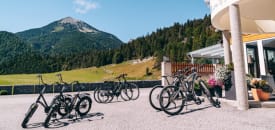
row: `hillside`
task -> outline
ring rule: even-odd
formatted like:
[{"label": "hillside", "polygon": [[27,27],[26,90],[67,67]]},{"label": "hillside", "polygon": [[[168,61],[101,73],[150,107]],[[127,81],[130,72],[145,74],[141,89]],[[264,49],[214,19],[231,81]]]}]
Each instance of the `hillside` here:
[{"label": "hillside", "polygon": [[12,33],[4,31],[1,31],[0,34],[0,64],[2,64],[17,56],[27,52],[31,48],[28,48],[26,44],[18,37]]},{"label": "hillside", "polygon": [[30,73],[34,71],[32,70],[36,70],[37,72],[41,72],[46,71],[47,65],[39,54],[38,52],[32,51],[31,47],[29,46],[22,40],[14,34],[9,32],[1,31],[0,34],[0,72],[1,74],[12,73]]},{"label": "hillside", "polygon": [[63,55],[72,54],[76,54],[81,52],[85,52],[93,50],[100,50],[117,48],[123,44],[117,37],[111,34],[101,31],[82,21],[70,17],[66,17],[57,21],[55,21],[45,26],[40,28],[32,29],[21,32],[15,34],[20,37],[28,43],[34,50],[38,50],[43,53],[53,55],[59,54]]},{"label": "hillside", "polygon": [[[113,35],[99,30],[80,20],[77,20],[70,17],[67,17],[51,23],[45,26],[40,28],[32,29],[21,32],[15,34],[3,31],[0,32],[0,74],[9,74],[32,73],[44,73],[55,72],[63,70],[69,70],[81,68],[85,68],[98,65],[100,61],[96,61],[97,53],[106,50],[114,49],[120,47],[123,43],[117,38]],[[94,54],[87,56],[83,56],[86,54],[91,52]]]},{"label": "hillside", "polygon": [[[157,57],[154,67],[160,69],[160,63],[162,60],[163,56],[169,57],[171,61],[180,62],[187,62],[191,61],[187,58],[186,54],[191,51],[209,46],[217,43],[221,38],[221,32],[216,32],[214,27],[211,24],[210,15],[205,15],[205,17],[200,19],[187,20],[187,22],[183,23],[176,23],[172,26],[163,28],[160,28],[153,32],[145,36],[142,36],[132,40],[127,44],[123,44],[120,48],[106,51],[92,51],[76,55],[71,57],[69,63],[73,66],[83,67],[88,66],[100,66],[115,63],[120,63],[124,61],[135,59],[140,59],[152,56]],[[212,61],[203,60],[199,59],[198,63],[207,63]]]},{"label": "hillside", "polygon": [[[205,17],[200,19],[187,20],[185,23],[176,23],[169,27],[160,28],[153,32],[145,36],[142,36],[132,40],[128,44],[117,43],[118,39],[114,36],[100,31],[82,21],[71,18],[70,17],[59,20],[41,28],[33,29],[15,34],[22,38],[18,40],[25,42],[26,46],[25,50],[32,49],[21,55],[17,55],[14,59],[8,58],[2,65],[0,62],[0,74],[36,73],[46,73],[85,68],[96,66],[98,67],[110,64],[118,64],[129,60],[138,59],[142,59],[146,57],[156,57],[156,61],[153,67],[160,69],[160,62],[162,61],[163,55],[169,57],[171,61],[180,62],[189,62],[190,60],[186,57],[186,53],[198,49],[215,44],[221,39],[221,32],[215,32],[215,28],[211,26],[210,15],[205,15]],[[198,59],[197,63],[207,63],[210,61]],[[5,39],[4,41],[17,41],[11,39],[9,40]],[[4,46],[0,49],[5,50],[7,46]],[[96,42],[93,41],[94,38],[99,40]],[[15,53],[21,51],[11,51]],[[3,55],[0,59],[5,58]],[[4,45],[8,43],[0,43]]]},{"label": "hillside", "polygon": [[[43,77],[46,83],[52,83],[58,80],[55,75],[60,72],[63,76],[63,79],[68,82],[72,81],[77,80],[81,82],[98,82],[108,80],[114,80],[114,77],[122,73],[127,73],[128,75],[128,79],[131,80],[155,79],[160,79],[160,71],[158,70],[152,69],[155,61],[155,59],[150,59],[145,61],[136,63],[137,62],[131,61],[124,62],[120,64],[115,64],[104,66],[98,68],[94,67],[82,69],[78,69],[69,71],[64,71],[53,73],[49,73],[43,74]],[[38,79],[36,77],[37,74],[18,74],[14,75],[0,75],[0,85],[7,85],[26,84],[36,84],[38,83]],[[147,66],[152,74],[153,75],[147,76],[145,76]]]}]

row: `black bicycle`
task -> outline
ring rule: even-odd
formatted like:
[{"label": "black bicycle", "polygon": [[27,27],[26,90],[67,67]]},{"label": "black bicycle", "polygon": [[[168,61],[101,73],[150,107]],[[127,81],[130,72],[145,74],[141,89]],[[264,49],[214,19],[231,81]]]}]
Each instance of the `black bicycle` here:
[{"label": "black bicycle", "polygon": [[[49,123],[52,117],[54,118],[56,116],[56,112],[62,112],[62,116],[64,116],[69,115],[74,109],[76,113],[75,114],[77,119],[77,115],[79,115],[81,117],[87,115],[91,108],[92,104],[92,100],[89,93],[80,93],[80,90],[83,86],[80,85],[78,81],[75,81],[69,84],[63,81],[61,74],[58,74],[59,79],[63,86],[75,86],[78,88],[78,92],[72,97],[71,95],[69,99],[68,95],[65,100],[65,103],[60,106],[61,104],[56,99],[55,101],[51,107],[45,120],[44,125],[46,128],[49,127]],[[63,111],[60,111],[61,110]]]},{"label": "black bicycle", "polygon": [[[164,87],[163,85],[154,85],[149,94],[149,102],[152,107],[157,110],[160,111],[162,110],[160,105],[159,103],[160,93]],[[172,83],[169,82],[168,77],[174,77],[172,76],[162,76],[162,79],[163,77],[166,81],[168,85],[170,85],[174,84],[174,80]]]},{"label": "black bicycle", "polygon": [[[157,110],[160,111],[162,110],[160,105],[159,103],[160,93],[165,86],[166,88],[166,86],[160,85],[154,85],[149,94],[149,102],[152,107]],[[178,72],[177,71],[173,77],[173,75],[165,75],[161,77],[164,78],[167,83],[167,87],[168,86],[170,85],[174,85],[177,81],[176,76],[174,76],[178,74],[176,73],[180,73]],[[184,69],[183,72],[184,73],[190,69],[190,67],[188,67]],[[171,83],[170,83],[168,79],[169,77],[174,79],[173,80]]]},{"label": "black bicycle", "polygon": [[194,85],[195,81],[197,81],[207,98],[213,106],[218,107],[220,107],[220,103],[218,99],[214,100],[209,91],[204,81],[200,79],[200,76],[198,76],[196,69],[192,68],[191,73],[186,77],[183,76],[185,75],[177,75],[177,82],[173,85],[168,86],[163,89],[160,94],[160,105],[163,111],[168,114],[171,115],[175,115],[179,113],[183,108],[185,105],[187,108],[187,102],[193,100],[197,105],[201,104],[202,100],[198,97],[195,94],[194,89]]},{"label": "black bicycle", "polygon": [[103,82],[106,84],[104,86],[99,88],[94,92],[95,96],[100,103],[108,103],[112,101],[115,95],[116,96],[118,100],[119,95],[125,101],[138,99],[140,93],[139,88],[136,84],[127,82],[126,78],[127,74],[122,74],[115,78],[116,80],[117,78],[118,82],[111,81],[107,81]]},{"label": "black bicycle", "polygon": [[[47,101],[45,99],[44,95],[43,95],[47,87],[52,86],[47,84],[43,81],[42,75],[38,75],[37,77],[39,78],[39,86],[41,85],[43,86],[41,90],[37,99],[36,100],[29,108],[21,125],[24,128],[28,127],[27,126],[27,124],[34,113],[37,109],[39,105],[40,104],[43,108],[44,106],[44,112],[47,113],[48,113],[51,107],[51,105],[48,105]],[[57,94],[51,104],[53,104],[54,100],[58,100],[59,102],[59,104],[64,104],[66,95],[63,95],[64,88],[57,83],[56,83],[52,85],[57,87],[60,86],[60,92],[58,96]],[[58,109],[58,113],[61,115],[62,114],[62,110]]]}]

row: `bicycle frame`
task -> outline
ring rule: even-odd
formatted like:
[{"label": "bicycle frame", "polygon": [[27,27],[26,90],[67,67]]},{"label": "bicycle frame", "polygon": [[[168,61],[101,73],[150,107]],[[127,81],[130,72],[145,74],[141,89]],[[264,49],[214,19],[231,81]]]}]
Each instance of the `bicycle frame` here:
[{"label": "bicycle frame", "polygon": [[[43,81],[42,75],[38,75],[39,81],[39,85],[42,84],[43,86],[42,90],[41,90],[37,99],[35,103],[38,103],[44,107],[45,114],[46,113],[47,113],[49,109],[49,106],[43,94],[44,94],[46,87],[47,86],[49,85],[47,84]],[[39,100],[42,99],[42,101]]]},{"label": "bicycle frame", "polygon": [[[42,91],[43,92],[40,92],[39,96],[36,101],[36,103],[38,103],[44,107],[44,108],[48,108],[49,107],[44,96],[43,95],[43,94],[45,90],[45,86]],[[42,99],[42,101],[39,100]]]},{"label": "bicycle frame", "polygon": [[[118,84],[113,86],[115,87],[112,89],[112,94],[116,94],[114,95],[119,96],[120,95],[124,85],[128,82],[127,81],[125,77],[125,74],[123,74],[115,78],[118,79]],[[121,77],[123,80],[124,81],[121,81]]]}]

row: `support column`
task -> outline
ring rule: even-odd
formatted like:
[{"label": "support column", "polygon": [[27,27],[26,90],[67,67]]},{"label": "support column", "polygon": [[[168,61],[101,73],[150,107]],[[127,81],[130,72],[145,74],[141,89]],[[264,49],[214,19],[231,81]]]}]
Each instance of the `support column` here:
[{"label": "support column", "polygon": [[230,39],[230,36],[229,31],[225,30],[222,32],[223,42],[224,54],[224,58],[225,64],[229,64],[232,63],[232,53],[230,47],[230,41],[229,43]]},{"label": "support column", "polygon": [[[165,61],[161,63],[161,76],[170,75],[172,74],[172,68],[171,70],[172,66],[171,68],[171,62],[165,62]],[[164,86],[168,85],[167,81],[163,78],[162,77],[162,81],[161,81],[163,86]],[[170,79],[168,77],[168,79],[170,83]]]},{"label": "support column", "polygon": [[245,74],[244,57],[243,47],[242,38],[241,26],[240,17],[240,10],[238,5],[237,4],[233,4],[229,6],[230,23],[232,40],[232,50],[234,67],[235,83],[236,88],[237,108],[240,110],[246,110],[249,108],[248,101],[248,94],[246,80]]},{"label": "support column", "polygon": [[258,40],[257,42],[258,54],[259,63],[260,69],[260,75],[266,75],[266,71],[264,59],[264,51],[263,47],[262,40]]}]

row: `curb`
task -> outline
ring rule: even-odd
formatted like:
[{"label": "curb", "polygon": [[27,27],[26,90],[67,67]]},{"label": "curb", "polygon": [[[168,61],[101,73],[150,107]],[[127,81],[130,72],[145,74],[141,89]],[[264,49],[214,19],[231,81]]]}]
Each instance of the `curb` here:
[{"label": "curb", "polygon": [[[262,101],[248,100],[249,108],[275,108],[275,101]],[[220,98],[218,99],[222,102],[224,102],[232,106],[237,107],[237,101],[235,100],[229,100],[224,98]]]}]

